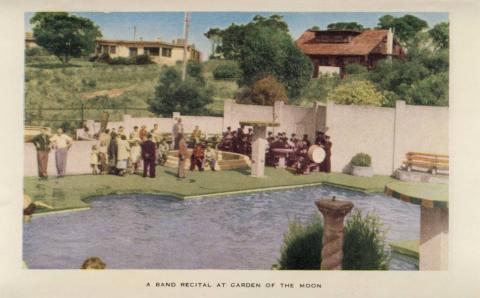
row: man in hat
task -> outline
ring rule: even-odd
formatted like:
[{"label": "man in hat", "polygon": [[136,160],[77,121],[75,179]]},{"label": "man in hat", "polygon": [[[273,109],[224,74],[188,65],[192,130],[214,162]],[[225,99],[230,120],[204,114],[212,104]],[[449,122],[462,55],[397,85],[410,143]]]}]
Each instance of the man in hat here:
[{"label": "man in hat", "polygon": [[47,179],[48,176],[47,171],[48,161],[48,157],[51,147],[51,143],[48,134],[48,129],[44,127],[39,135],[35,136],[32,140],[32,142],[35,146],[37,152],[38,174],[40,179]]}]

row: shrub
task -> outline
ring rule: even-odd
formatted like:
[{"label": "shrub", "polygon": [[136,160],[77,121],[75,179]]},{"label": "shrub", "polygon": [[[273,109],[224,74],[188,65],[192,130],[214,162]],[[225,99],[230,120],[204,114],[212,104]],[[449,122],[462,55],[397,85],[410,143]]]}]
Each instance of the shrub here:
[{"label": "shrub", "polygon": [[269,75],[259,80],[254,83],[251,89],[251,99],[252,103],[259,105],[273,105],[275,101],[282,101],[288,104],[288,100],[285,88],[282,84],[278,82],[274,76]]},{"label": "shrub", "polygon": [[111,64],[112,59],[109,54],[105,53],[100,54],[98,57],[97,56],[96,62],[101,63]]},{"label": "shrub", "polygon": [[45,48],[40,47],[36,46],[38,47],[34,47],[25,49],[25,54],[27,57],[40,56],[48,56],[50,55],[47,50],[43,49]]},{"label": "shrub", "polygon": [[372,214],[368,214],[363,218],[360,210],[356,210],[347,221],[344,230],[344,244],[343,249],[344,255],[342,263],[342,268],[349,270],[388,270],[389,256],[386,250],[385,232],[382,230],[382,226],[377,215]]},{"label": "shrub", "polygon": [[371,165],[371,158],[368,154],[364,153],[357,153],[351,160],[351,164],[355,166],[364,167],[370,167]]},{"label": "shrub", "polygon": [[339,84],[341,80],[339,75],[335,74],[325,74],[315,79],[310,80],[307,86],[303,91],[301,98],[303,100],[306,102],[310,102],[319,101],[325,102],[327,99],[328,93],[335,88]]},{"label": "shrub", "polygon": [[[342,270],[388,270],[389,256],[386,248],[385,233],[377,216],[373,214],[362,215],[361,211],[356,210],[347,220],[344,230],[343,260],[342,265]],[[320,216],[316,215],[309,224],[303,225],[297,221],[290,223],[288,232],[284,237],[281,253],[278,263],[273,265],[272,268],[283,270],[320,270],[323,229]]]},{"label": "shrub", "polygon": [[223,79],[232,79],[239,78],[241,75],[241,71],[238,66],[238,64],[232,61],[225,61],[225,63],[219,64],[213,71],[213,75],[216,80]]},{"label": "shrub", "polygon": [[281,255],[278,264],[279,269],[286,270],[298,270],[319,269],[321,262],[321,252],[323,232],[323,227],[321,221],[320,216],[315,216],[310,224],[304,226],[300,222],[294,221],[289,224],[289,230],[285,236],[281,250]]},{"label": "shrub", "polygon": [[112,65],[129,65],[133,64],[133,63],[132,59],[124,57],[116,57],[112,59],[111,62]]},{"label": "shrub", "polygon": [[350,105],[350,104],[369,105],[381,106],[385,102],[385,98],[383,94],[376,89],[374,85],[370,81],[361,79],[362,80],[346,80],[328,93],[327,100],[337,102],[335,103]]},{"label": "shrub", "polygon": [[151,64],[153,63],[150,56],[145,54],[141,54],[143,55],[138,55],[134,57],[134,64],[138,65],[142,65]]}]

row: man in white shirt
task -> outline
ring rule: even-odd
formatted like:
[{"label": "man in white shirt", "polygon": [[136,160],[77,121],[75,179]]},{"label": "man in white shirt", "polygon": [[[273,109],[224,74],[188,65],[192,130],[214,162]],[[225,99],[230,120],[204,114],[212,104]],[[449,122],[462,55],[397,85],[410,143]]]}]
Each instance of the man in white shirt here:
[{"label": "man in white shirt", "polygon": [[179,140],[180,142],[179,134],[182,134],[183,136],[184,130],[181,118],[178,118],[177,123],[174,124],[172,132],[173,140],[173,149],[177,150],[179,147]]},{"label": "man in white shirt", "polygon": [[57,169],[58,177],[63,177],[66,171],[67,157],[68,150],[73,143],[73,139],[64,133],[60,127],[57,131],[57,134],[51,137],[50,141],[55,149],[56,149],[55,154],[56,165]]}]

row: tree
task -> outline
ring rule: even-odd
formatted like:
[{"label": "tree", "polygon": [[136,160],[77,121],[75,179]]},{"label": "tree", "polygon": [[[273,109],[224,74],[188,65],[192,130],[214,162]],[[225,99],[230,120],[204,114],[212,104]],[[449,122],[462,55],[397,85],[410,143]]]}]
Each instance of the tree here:
[{"label": "tree", "polygon": [[[283,21],[283,17],[278,15],[272,15],[268,17],[264,17],[257,14],[252,20],[252,21],[245,25],[238,25],[233,23],[228,27],[220,31],[221,46],[217,46],[217,52],[223,54],[224,59],[238,60],[240,54],[240,50],[243,45],[245,36],[245,32],[249,29],[255,27],[266,27],[279,30],[284,32],[288,34],[288,27],[287,23]],[[208,31],[213,30],[217,28],[213,28]]]},{"label": "tree", "polygon": [[449,23],[447,22],[441,22],[443,23],[436,24],[433,28],[428,31],[429,36],[431,37],[433,41],[437,46],[439,48],[440,48],[444,49],[449,48]]},{"label": "tree", "polygon": [[217,52],[217,48],[220,44],[221,40],[221,31],[223,31],[219,28],[211,28],[203,35],[206,37],[210,40],[212,46],[211,53],[211,57],[214,57]]},{"label": "tree", "polygon": [[204,86],[204,83],[200,82],[197,78],[193,78],[189,76],[183,81],[182,81],[180,72],[174,67],[165,67],[160,76],[159,82],[155,89],[155,96],[147,101],[149,105],[149,110],[158,115],[168,115],[174,112],[179,112],[183,114],[198,115],[205,113],[207,105],[213,102],[211,89]]},{"label": "tree", "polygon": [[392,28],[396,36],[400,41],[405,42],[412,38],[419,32],[424,29],[428,28],[427,22],[419,18],[412,15],[405,15],[401,17],[396,18],[390,15],[385,15],[380,18],[378,23],[377,28],[382,29],[387,29]]},{"label": "tree", "polygon": [[37,44],[41,46],[51,53],[59,58],[62,63],[68,63],[72,57],[76,57],[87,56],[95,50],[95,39],[102,36],[98,27],[89,19],[72,15],[65,12],[37,12],[30,21],[33,26],[33,35]]},{"label": "tree", "polygon": [[367,80],[347,80],[339,85],[328,94],[327,100],[335,102],[339,104],[344,104],[351,105],[349,104],[369,105],[382,106],[385,101],[385,96],[380,92],[376,88],[374,84]]},{"label": "tree", "polygon": [[274,28],[258,26],[254,26],[249,28],[245,33],[244,43],[240,53],[239,64],[242,71],[242,78],[239,85],[251,85],[256,81],[269,75],[273,75],[285,86],[288,96],[294,98],[299,95],[310,79],[312,70],[312,65],[310,59],[301,52],[296,46],[290,35],[283,31]]},{"label": "tree", "polygon": [[320,29],[320,27],[316,25],[312,26],[310,30],[315,31],[319,31]]},{"label": "tree", "polygon": [[275,101],[282,101],[288,104],[288,98],[284,86],[278,82],[274,76],[269,75],[254,83],[251,90],[251,99],[252,103],[260,105],[273,105]]},{"label": "tree", "polygon": [[356,22],[335,22],[337,23],[332,23],[327,26],[327,29],[330,30],[354,30],[363,31],[364,29],[363,25],[360,24]]}]

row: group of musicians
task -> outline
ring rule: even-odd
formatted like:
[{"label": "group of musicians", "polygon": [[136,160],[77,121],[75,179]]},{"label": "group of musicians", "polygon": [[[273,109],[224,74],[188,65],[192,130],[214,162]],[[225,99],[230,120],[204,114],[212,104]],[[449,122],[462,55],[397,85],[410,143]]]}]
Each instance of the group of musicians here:
[{"label": "group of musicians", "polygon": [[[266,165],[275,167],[279,166],[280,156],[275,149],[289,149],[285,155],[285,166],[295,169],[297,174],[308,174],[309,172],[316,171],[329,173],[331,170],[331,154],[332,142],[330,141],[330,137],[323,132],[317,130],[314,144],[310,142],[307,134],[304,134],[302,139],[297,138],[296,134],[292,133],[290,139],[287,137],[286,133],[279,133],[275,136],[270,132],[267,139],[269,145],[266,156]],[[318,163],[312,160],[308,154],[309,149],[313,145],[317,145],[325,151],[325,157],[322,162]]]},{"label": "group of musicians", "polygon": [[[331,170],[331,153],[332,143],[328,135],[321,131],[317,131],[314,144],[310,142],[307,134],[303,135],[302,139],[297,138],[296,134],[292,133],[290,139],[285,132],[279,133],[275,136],[273,132],[269,132],[267,139],[268,145],[265,162],[267,166],[278,167],[281,155],[277,153],[275,149],[286,149],[285,160],[285,166],[295,169],[297,174],[307,174],[312,171],[317,171],[329,173]],[[237,130],[232,130],[231,127],[227,127],[227,130],[223,133],[223,137],[218,146],[219,150],[243,154],[251,157],[253,133],[253,129],[249,127],[248,132],[245,132],[245,128],[242,124]],[[325,156],[324,160],[319,163],[312,161],[308,155],[308,151],[311,145],[316,145],[324,150]]]}]

